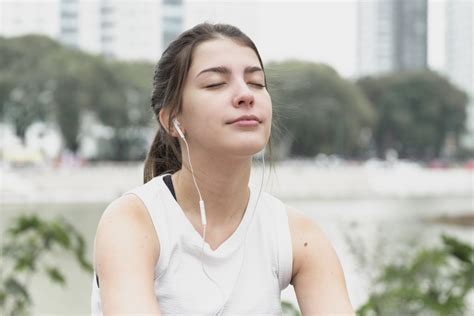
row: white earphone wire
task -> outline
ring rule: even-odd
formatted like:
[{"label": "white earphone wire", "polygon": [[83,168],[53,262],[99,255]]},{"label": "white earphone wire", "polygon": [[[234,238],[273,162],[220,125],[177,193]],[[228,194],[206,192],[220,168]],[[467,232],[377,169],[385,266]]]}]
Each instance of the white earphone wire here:
[{"label": "white earphone wire", "polygon": [[[227,302],[225,298],[224,292],[217,282],[211,277],[205,269],[203,262],[204,250],[206,239],[207,222],[206,220],[205,205],[194,175],[194,170],[191,161],[189,147],[184,135],[184,134],[179,127],[178,121],[174,118],[173,122],[180,136],[183,140],[186,146],[188,159],[194,184],[197,191],[200,199],[199,204],[201,215],[201,221],[203,229],[202,244],[200,260],[201,262],[201,267],[206,276],[215,284],[221,294],[221,305],[217,311],[215,315],[220,315],[225,306]],[[263,186],[265,171],[265,147],[262,153],[262,173],[260,186],[258,195],[254,205],[254,209],[252,211],[252,219],[255,214],[255,211],[259,201]],[[246,229],[244,236],[243,247],[244,245],[242,261],[236,280],[233,285],[229,293],[231,295],[236,284],[239,279],[243,266],[245,259],[246,249],[245,245],[247,240],[247,236],[250,225]]]},{"label": "white earphone wire", "polygon": [[[257,198],[255,202],[254,208],[252,212],[252,218],[249,220],[251,224],[252,220],[255,215],[257,206],[259,201],[263,186],[265,171],[265,149],[264,147],[262,154],[262,173],[260,186],[259,191]],[[244,262],[245,262],[246,248],[247,238],[248,232],[250,225],[246,227],[246,230],[244,235],[243,248],[243,253],[242,262],[236,280],[233,285],[229,293],[229,297],[227,300],[230,298],[235,287],[235,286],[239,279],[242,271]],[[224,301],[223,303],[216,313],[216,316],[222,314],[224,308],[228,301]]]}]

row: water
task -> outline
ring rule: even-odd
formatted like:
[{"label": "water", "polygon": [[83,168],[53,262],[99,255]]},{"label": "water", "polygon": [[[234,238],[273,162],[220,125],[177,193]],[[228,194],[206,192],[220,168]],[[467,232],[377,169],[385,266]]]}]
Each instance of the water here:
[{"label": "water", "polygon": [[[439,244],[441,234],[446,233],[457,237],[474,245],[473,227],[464,227],[431,223],[427,220],[440,216],[455,216],[473,212],[473,200],[469,198],[433,198],[411,199],[343,200],[287,201],[287,203],[298,208],[318,223],[333,245],[338,255],[345,274],[349,295],[353,306],[357,307],[364,303],[370,290],[370,279],[384,265],[397,259],[401,255],[405,256],[413,249],[419,247],[430,247]],[[292,302],[296,302],[294,292],[290,289],[282,296]]]},{"label": "water", "polygon": [[[393,199],[316,199],[284,200],[284,202],[302,211],[318,223],[333,245],[340,259],[345,275],[351,301],[356,308],[365,301],[369,287],[370,273],[380,265],[393,259],[408,247],[429,246],[437,244],[441,233],[448,233],[473,244],[473,228],[430,223],[425,219],[443,215],[459,215],[473,212],[473,202],[471,197],[462,197],[450,198],[437,198]],[[52,315],[70,315],[89,314],[91,275],[78,269],[73,259],[62,253],[58,253],[53,256],[45,259],[61,268],[66,273],[67,285],[62,288],[41,277],[33,277],[31,285],[31,291],[34,303],[33,314]],[[74,224],[86,239],[88,258],[92,262],[93,242],[97,223],[107,203],[76,203],[74,204],[19,204],[1,205],[2,213],[1,231],[5,231],[8,220],[22,213],[39,213],[48,219],[60,214]],[[291,286],[282,294],[283,299],[296,303],[294,292]],[[360,266],[360,258],[365,258],[367,264]]]}]

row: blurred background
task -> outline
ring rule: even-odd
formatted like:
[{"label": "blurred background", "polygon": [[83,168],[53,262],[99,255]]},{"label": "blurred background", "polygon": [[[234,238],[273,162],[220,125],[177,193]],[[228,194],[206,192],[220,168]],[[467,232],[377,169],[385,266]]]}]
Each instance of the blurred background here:
[{"label": "blurred background", "polygon": [[[89,314],[93,241],[99,217],[109,203],[126,191],[143,183],[143,161],[157,126],[150,105],[153,68],[165,47],[181,32],[203,21],[235,24],[254,40],[265,64],[269,92],[272,97],[275,120],[272,135],[274,170],[266,173],[266,190],[315,219],[334,245],[343,266],[352,303],[360,315],[467,315],[474,311],[474,229],[474,140],[473,29],[474,1],[470,0],[223,1],[159,0],[0,0],[0,194],[2,245],[0,280],[0,310],[3,314],[68,315]],[[281,294],[286,314],[298,315],[295,295],[291,285]],[[261,166],[256,162],[250,180],[258,185]]]}]

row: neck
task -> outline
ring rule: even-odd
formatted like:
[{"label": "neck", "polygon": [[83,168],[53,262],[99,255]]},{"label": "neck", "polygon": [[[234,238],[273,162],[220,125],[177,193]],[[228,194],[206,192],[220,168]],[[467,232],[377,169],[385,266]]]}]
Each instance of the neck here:
[{"label": "neck", "polygon": [[[251,158],[231,158],[225,159],[221,157],[218,159],[209,158],[209,155],[200,159],[199,155],[193,152],[191,156],[195,179],[201,193],[202,198],[205,204],[207,223],[210,228],[239,223],[244,213],[248,203],[250,193],[248,187],[251,168]],[[192,221],[200,222],[199,195],[195,186],[187,155],[183,153],[183,167],[172,176],[175,190],[179,203],[184,211]]]}]

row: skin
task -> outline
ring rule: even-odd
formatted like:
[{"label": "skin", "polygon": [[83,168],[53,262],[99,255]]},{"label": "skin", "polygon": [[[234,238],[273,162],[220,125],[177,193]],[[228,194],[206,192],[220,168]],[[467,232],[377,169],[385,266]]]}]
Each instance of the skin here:
[{"label": "skin", "polygon": [[[193,59],[183,92],[182,112],[177,117],[185,134],[190,151],[195,177],[206,205],[207,227],[206,240],[212,249],[216,249],[237,229],[249,199],[248,186],[251,168],[251,157],[263,149],[270,136],[272,112],[271,99],[264,85],[264,75],[255,52],[251,49],[227,38],[219,38],[202,43],[195,48]],[[135,313],[159,315],[159,306],[154,294],[153,272],[160,253],[159,241],[144,205],[135,195],[127,194],[112,202],[105,211],[98,225],[95,244],[95,263],[101,286],[101,299],[104,315]],[[316,223],[300,212],[287,206],[293,250],[293,270],[292,281],[302,315],[354,315],[349,299],[341,266],[333,248]],[[184,167],[172,176],[177,199],[185,214],[196,230],[203,235],[198,203],[199,197],[193,184],[185,143],[180,138]],[[241,127],[227,123],[242,115],[256,115],[261,122],[256,127]],[[160,113],[160,121],[174,137],[179,137],[173,126],[167,126],[168,113],[163,109]]]}]

